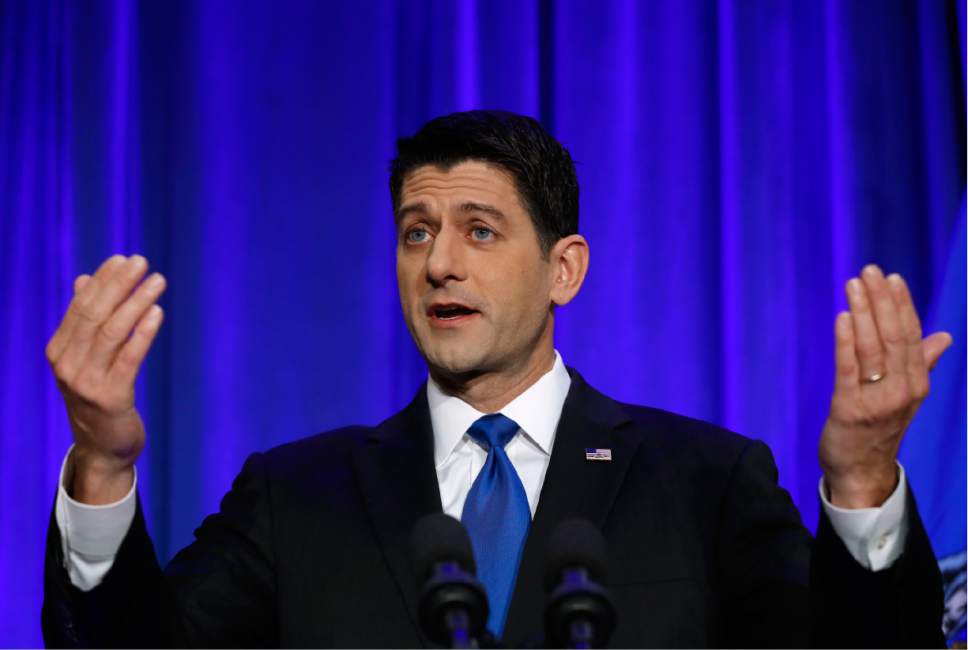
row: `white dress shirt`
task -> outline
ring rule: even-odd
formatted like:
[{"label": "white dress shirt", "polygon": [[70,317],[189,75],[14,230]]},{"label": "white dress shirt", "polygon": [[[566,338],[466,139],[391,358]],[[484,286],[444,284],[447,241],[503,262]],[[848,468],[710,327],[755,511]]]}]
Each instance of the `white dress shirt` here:
[{"label": "white dress shirt", "polygon": [[[69,449],[62,466],[55,515],[61,536],[66,565],[72,584],[85,591],[98,586],[107,573],[134,517],[137,475],[128,494],[118,502],[101,506],[86,505],[71,499],[65,488],[70,478],[71,454]],[[571,380],[558,351],[552,369],[500,411],[521,427],[504,448],[522,482],[532,515],[536,510],[554,444],[557,427]],[[431,378],[426,385],[434,438],[435,465],[444,513],[460,519],[466,497],[487,456],[487,451],[466,433],[472,423],[484,414],[460,399],[446,394]],[[822,478],[819,488],[822,503],[834,529],[854,558],[865,568],[879,570],[890,566],[902,553],[907,532],[906,479],[900,464],[898,487],[880,508],[849,510],[835,507],[827,500]]]},{"label": "white dress shirt", "polygon": [[[518,424],[519,430],[504,447],[523,485],[533,517],[550,460],[559,418],[571,383],[571,379],[557,351],[552,369],[520,395],[498,411]],[[465,498],[487,458],[487,450],[466,433],[476,420],[486,415],[459,398],[445,394],[431,378],[427,383],[427,394],[434,439],[435,466],[439,483],[443,512],[460,520]]]}]

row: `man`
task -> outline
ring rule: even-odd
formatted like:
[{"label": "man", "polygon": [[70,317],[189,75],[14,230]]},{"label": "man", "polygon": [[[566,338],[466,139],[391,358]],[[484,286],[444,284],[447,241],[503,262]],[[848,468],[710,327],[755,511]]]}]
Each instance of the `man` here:
[{"label": "man", "polygon": [[[406,546],[411,526],[421,515],[442,510],[467,524],[493,610],[487,626],[510,645],[534,643],[541,637],[542,578],[547,539],[555,524],[577,514],[603,529],[619,621],[612,642],[619,646],[942,644],[940,584],[937,567],[896,457],[902,434],[928,391],[928,370],[951,341],[944,332],[922,340],[919,322],[903,280],[871,266],[846,284],[851,310],[836,317],[836,386],[820,445],[825,507],[816,543],[810,538],[786,492],[777,487],[774,463],[765,445],[688,418],[611,401],[566,367],[552,345],[556,310],[577,295],[588,268],[589,246],[577,229],[578,185],[568,152],[531,119],[501,112],[474,111],[437,118],[400,144],[390,181],[397,232],[397,276],[405,319],[431,376],[407,408],[376,427],[348,427],[251,456],[217,514],[206,519],[190,545],[161,573],[136,502],[133,465],[146,440],[133,397],[134,377],[161,324],[164,279],[156,273],[141,283],[148,265],[142,257],[111,257],[93,275],[77,278],[73,302],[46,350],[65,399],[76,442],[66,459],[49,539],[43,624],[49,645],[404,646],[426,644],[415,619],[416,585]],[[611,450],[609,463],[585,459],[588,448]]]}]

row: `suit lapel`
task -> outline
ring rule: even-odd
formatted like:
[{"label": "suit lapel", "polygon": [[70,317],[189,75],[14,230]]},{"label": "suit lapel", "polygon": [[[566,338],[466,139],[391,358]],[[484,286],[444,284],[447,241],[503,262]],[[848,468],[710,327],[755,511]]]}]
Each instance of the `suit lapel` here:
[{"label": "suit lapel", "polygon": [[392,575],[398,586],[417,634],[423,639],[416,617],[418,594],[410,558],[409,538],[414,522],[425,514],[442,511],[440,495],[433,460],[433,439],[425,388],[423,386],[408,407],[376,428],[365,446],[356,451],[354,459],[361,491],[377,537]]},{"label": "suit lapel", "polygon": [[[584,518],[601,527],[620,488],[637,447],[637,442],[622,436],[619,427],[630,419],[618,404],[590,387],[577,372],[570,370],[572,381],[562,412],[557,431],[551,460],[540,495],[539,504],[525,546],[504,634],[505,644],[512,646],[535,641],[540,636],[545,598],[543,576],[548,538],[559,522],[574,517]],[[585,457],[586,448],[611,449],[612,461],[588,461]]]}]

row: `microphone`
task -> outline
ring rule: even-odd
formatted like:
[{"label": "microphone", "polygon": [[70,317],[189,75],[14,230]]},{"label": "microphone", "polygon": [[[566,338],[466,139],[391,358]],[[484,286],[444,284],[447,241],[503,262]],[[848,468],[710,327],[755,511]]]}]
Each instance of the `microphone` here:
[{"label": "microphone", "polygon": [[603,585],[606,581],[605,560],[605,541],[599,529],[588,521],[576,518],[559,523],[550,537],[544,584],[549,595],[545,613],[545,631],[548,647],[586,648],[605,647],[615,627],[615,610],[608,593]]},{"label": "microphone", "polygon": [[463,525],[455,519],[441,513],[432,513],[423,517],[414,525],[411,535],[411,556],[420,592],[418,619],[424,634],[437,644],[453,648],[478,648],[478,639],[483,635],[489,612],[486,593],[480,582],[476,580],[476,566],[469,536]]}]

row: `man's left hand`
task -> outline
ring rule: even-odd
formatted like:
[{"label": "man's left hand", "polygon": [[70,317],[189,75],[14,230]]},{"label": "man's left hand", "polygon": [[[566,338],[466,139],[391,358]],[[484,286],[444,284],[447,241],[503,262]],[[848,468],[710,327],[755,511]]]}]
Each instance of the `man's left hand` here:
[{"label": "man's left hand", "polygon": [[847,281],[846,290],[850,310],[839,314],[836,320],[836,378],[830,413],[820,440],[819,456],[832,505],[845,508],[879,507],[897,487],[896,457],[903,435],[929,390],[929,372],[953,339],[947,332],[939,332],[922,339],[921,325],[905,282],[898,274],[892,274],[886,278],[876,265],[867,265],[859,277]]}]

